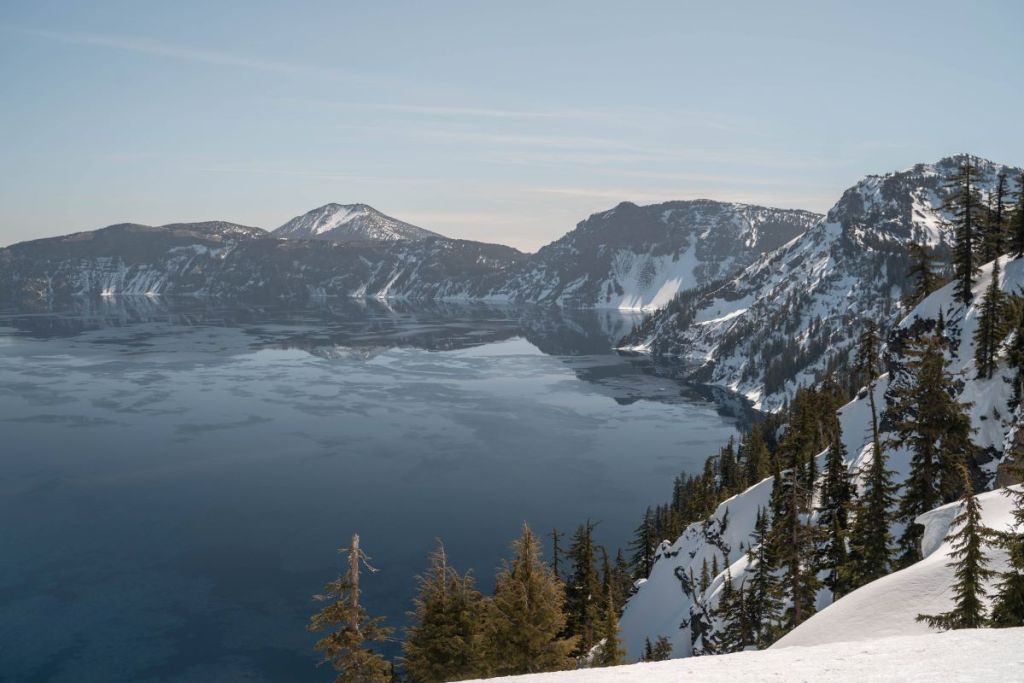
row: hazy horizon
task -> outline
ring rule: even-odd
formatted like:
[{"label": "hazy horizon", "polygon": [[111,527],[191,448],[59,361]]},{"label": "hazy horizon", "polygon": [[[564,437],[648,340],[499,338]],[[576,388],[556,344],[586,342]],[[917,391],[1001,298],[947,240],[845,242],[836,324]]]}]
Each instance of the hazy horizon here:
[{"label": "hazy horizon", "polygon": [[[1,173],[0,245],[125,222],[152,224],[221,219],[271,229],[323,203],[366,203],[389,215],[453,237],[506,244],[531,252],[564,234],[589,215],[626,201],[644,204],[673,199],[705,198],[825,212],[859,178],[967,151],[1010,165],[1024,161],[1024,140],[1011,134],[1024,99],[1016,80],[1024,49],[1015,35],[1024,7],[1005,3],[793,4],[786,12],[754,2],[719,8],[660,1],[629,8],[611,3],[518,4],[512,8],[455,2],[426,6],[403,2],[351,7],[327,2],[306,3],[301,11],[268,3],[182,3],[169,6],[116,2],[95,6],[42,2],[0,8],[0,69],[10,97],[0,114]],[[957,46],[970,43],[968,60]]]}]

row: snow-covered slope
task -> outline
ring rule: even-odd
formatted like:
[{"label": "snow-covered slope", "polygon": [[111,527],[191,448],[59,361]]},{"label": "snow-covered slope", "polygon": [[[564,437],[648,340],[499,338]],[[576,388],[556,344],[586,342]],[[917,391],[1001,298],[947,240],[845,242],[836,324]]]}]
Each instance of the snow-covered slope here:
[{"label": "snow-covered slope", "polygon": [[419,240],[431,237],[441,237],[438,234],[388,216],[365,204],[355,204],[345,205],[330,203],[292,219],[272,232],[275,236],[292,239],[318,239],[338,242],[359,241],[380,241]]},{"label": "snow-covered slope", "polygon": [[692,200],[641,206],[626,202],[590,217],[565,236],[541,249],[508,287],[510,297],[518,300],[556,303],[567,306],[601,307],[635,310],[654,310],[667,304],[679,292],[723,279],[809,229],[821,216],[806,211],[778,209],[708,200]]},{"label": "snow-covered slope", "polygon": [[808,647],[795,647],[613,667],[490,679],[512,683],[679,683],[685,681],[698,681],[702,683],[736,683],[746,681],[770,681],[780,683],[820,681],[847,681],[859,683],[874,681],[910,681],[924,683],[939,681],[1017,681],[1024,670],[1024,628],[965,630],[920,635],[878,638],[855,643],[833,643]]},{"label": "snow-covered slope", "polygon": [[[961,503],[953,503],[936,509],[918,518],[918,522],[925,526],[922,548],[925,559],[907,568],[884,577],[858,589],[812,617],[774,644],[773,648],[818,645],[827,643],[870,640],[881,637],[933,633],[927,624],[915,621],[917,614],[936,614],[950,610],[953,604],[951,587],[954,582],[953,569],[949,567],[951,547],[946,539],[954,519],[961,507]],[[995,531],[1013,530],[1012,499],[1005,495],[1006,489],[998,489],[978,496],[983,512],[983,523]],[[1005,552],[989,548],[990,569],[998,571],[1006,567]],[[990,593],[994,582],[989,582]]]},{"label": "snow-covered slope", "polygon": [[[632,659],[639,658],[646,639],[668,636],[675,657],[686,657],[700,650],[703,642],[702,634],[694,625],[709,623],[712,630],[719,625],[708,613],[717,604],[727,567],[736,587],[746,578],[747,562],[746,553],[758,508],[767,507],[773,482],[768,479],[721,503],[709,519],[690,525],[676,541],[663,543],[650,575],[629,600],[620,621],[623,643]],[[880,412],[886,405],[886,395],[891,387],[907,380],[905,346],[913,336],[931,331],[941,310],[945,322],[945,333],[953,351],[950,369],[960,384],[959,400],[975,402],[970,411],[971,423],[977,430],[971,439],[982,448],[974,464],[987,489],[995,483],[998,468],[1012,450],[1024,419],[1020,408],[1011,408],[1013,371],[1007,367],[1004,346],[998,370],[992,379],[978,379],[974,364],[973,332],[977,325],[978,303],[992,279],[993,263],[984,266],[974,287],[975,304],[965,308],[954,300],[952,283],[933,293],[906,316],[890,334],[885,359],[889,372],[876,383],[875,396]],[[870,417],[866,390],[841,409],[838,413],[851,473],[857,474],[869,465],[871,449],[868,445]],[[705,559],[710,566],[716,557],[721,571],[703,594],[686,595],[679,576],[700,575]],[[1024,259],[1004,259],[1001,286],[1004,292],[1015,293],[1024,289]],[[887,454],[897,482],[902,482],[909,473],[910,453],[903,449],[888,449]],[[830,611],[831,594],[823,589],[818,596],[817,607],[824,610],[821,619]],[[883,442],[889,437],[883,420]],[[918,632],[911,626],[907,633]]]},{"label": "snow-covered slope", "polygon": [[[729,281],[688,294],[651,318],[621,344],[631,350],[677,357],[695,368],[693,378],[725,387],[747,396],[760,409],[775,410],[802,385],[811,384],[830,368],[844,363],[865,319],[891,324],[901,315],[900,304],[909,265],[908,244],[926,244],[942,256],[948,253],[954,239],[942,206],[949,194],[948,180],[957,170],[962,157],[950,157],[933,164],[920,164],[904,171],[868,177],[846,191],[827,215],[804,234],[756,262]],[[1006,172],[1014,189],[1021,170],[978,159],[980,178],[978,185],[984,195],[992,189],[1000,172]]]}]

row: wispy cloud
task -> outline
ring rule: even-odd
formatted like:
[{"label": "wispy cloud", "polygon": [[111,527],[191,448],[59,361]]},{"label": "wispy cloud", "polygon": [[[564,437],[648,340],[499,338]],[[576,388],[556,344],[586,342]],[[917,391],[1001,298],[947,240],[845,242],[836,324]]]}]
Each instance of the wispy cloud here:
[{"label": "wispy cloud", "polygon": [[284,61],[272,60],[229,52],[168,44],[147,39],[127,36],[49,30],[14,26],[2,26],[2,30],[28,36],[69,44],[113,49],[157,56],[180,61],[239,68],[279,74],[305,75],[324,79],[367,82],[377,82],[376,79],[332,69]]},{"label": "wispy cloud", "polygon": [[330,100],[297,98],[280,98],[275,102],[287,106],[318,109],[361,110],[387,112],[433,118],[474,119],[575,120],[611,120],[619,116],[606,111],[571,108],[533,109],[504,108],[470,105],[437,105],[418,103],[395,103]]}]

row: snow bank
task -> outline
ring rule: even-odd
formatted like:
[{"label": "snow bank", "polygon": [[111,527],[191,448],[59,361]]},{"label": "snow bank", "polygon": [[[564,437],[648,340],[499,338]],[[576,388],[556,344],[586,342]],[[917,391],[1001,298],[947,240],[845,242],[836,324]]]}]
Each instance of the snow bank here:
[{"label": "snow bank", "polygon": [[856,643],[834,643],[809,647],[796,647],[614,667],[491,679],[519,683],[676,683],[687,680],[730,683],[741,681],[855,681],[859,683],[882,680],[931,682],[935,681],[1020,680],[1024,674],[1024,628],[1006,629],[964,630],[923,635],[882,638]]},{"label": "snow bank", "polygon": [[[918,614],[934,614],[948,611],[952,606],[953,569],[949,567],[951,546],[946,540],[952,521],[959,512],[960,504],[954,503],[936,509],[919,517],[918,522],[926,526],[922,544],[925,558],[912,566],[879,579],[851,593],[815,615],[774,644],[772,649],[853,641],[861,641],[890,636],[933,633],[928,626],[915,620]],[[1000,489],[979,496],[985,525],[997,530],[1012,529],[1012,500]],[[998,570],[1005,568],[1005,553],[990,548],[991,569]],[[1017,675],[1024,676],[1024,669]]]}]

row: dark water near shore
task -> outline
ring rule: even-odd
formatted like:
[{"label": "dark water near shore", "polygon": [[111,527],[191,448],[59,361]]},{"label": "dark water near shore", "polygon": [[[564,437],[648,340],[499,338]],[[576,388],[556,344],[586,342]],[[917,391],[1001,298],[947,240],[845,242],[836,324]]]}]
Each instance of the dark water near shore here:
[{"label": "dark water near shore", "polygon": [[379,572],[366,580],[365,604],[399,625],[427,553],[440,536],[458,567],[475,569],[484,590],[524,519],[542,533],[554,527],[569,531],[588,517],[599,520],[599,540],[613,549],[626,544],[646,505],[667,499],[674,474],[696,470],[736,429],[735,407],[672,380],[647,361],[614,354],[610,344],[636,321],[615,313],[469,307],[397,308],[348,301],[295,312],[173,304],[144,300],[95,302],[61,314],[0,311],[0,681],[93,681],[332,680],[331,671],[316,668],[305,624],[314,607],[309,597],[340,569],[335,549],[358,531]]}]

